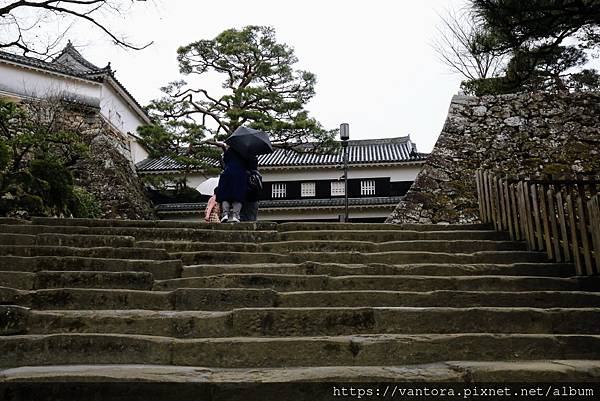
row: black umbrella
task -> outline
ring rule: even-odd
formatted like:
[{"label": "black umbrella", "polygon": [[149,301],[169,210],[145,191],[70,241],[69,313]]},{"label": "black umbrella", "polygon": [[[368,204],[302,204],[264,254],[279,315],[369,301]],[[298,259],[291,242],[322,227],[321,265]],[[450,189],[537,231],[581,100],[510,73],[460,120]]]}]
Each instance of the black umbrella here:
[{"label": "black umbrella", "polygon": [[242,156],[254,156],[271,153],[274,151],[268,136],[265,132],[241,126],[229,137],[224,141]]}]

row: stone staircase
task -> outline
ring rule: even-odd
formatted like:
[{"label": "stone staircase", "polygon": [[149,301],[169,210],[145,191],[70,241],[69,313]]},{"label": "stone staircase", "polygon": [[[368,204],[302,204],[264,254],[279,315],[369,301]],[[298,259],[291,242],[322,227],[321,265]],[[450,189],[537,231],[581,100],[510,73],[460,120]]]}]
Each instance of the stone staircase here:
[{"label": "stone staircase", "polygon": [[32,223],[0,218],[0,382],[95,381],[186,382],[403,381],[483,382],[488,381],[598,381],[600,377],[600,282],[598,277],[576,278],[571,265],[547,263],[545,254],[527,251],[524,243],[508,241],[507,236],[480,225],[456,226],[296,223],[280,224],[266,223],[214,225],[163,221],[132,221],[35,218]]}]

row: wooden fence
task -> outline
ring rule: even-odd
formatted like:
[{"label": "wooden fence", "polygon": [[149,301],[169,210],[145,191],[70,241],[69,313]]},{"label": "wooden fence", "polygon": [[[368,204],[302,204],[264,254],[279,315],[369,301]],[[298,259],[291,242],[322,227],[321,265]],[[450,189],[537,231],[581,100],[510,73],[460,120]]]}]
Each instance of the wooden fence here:
[{"label": "wooden fence", "polygon": [[549,259],[559,262],[572,262],[575,266],[577,275],[592,275],[600,273],[600,196],[598,192],[600,181],[588,179],[544,180],[517,179],[497,176],[488,171],[477,170],[476,179],[481,220],[486,223],[492,223],[497,231],[508,231],[512,240],[525,240],[530,250],[546,251]]}]

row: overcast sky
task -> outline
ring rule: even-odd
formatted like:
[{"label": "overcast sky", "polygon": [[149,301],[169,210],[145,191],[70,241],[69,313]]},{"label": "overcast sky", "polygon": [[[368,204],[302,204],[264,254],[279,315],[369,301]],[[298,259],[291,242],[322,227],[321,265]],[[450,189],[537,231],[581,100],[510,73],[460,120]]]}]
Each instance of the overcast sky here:
[{"label": "overcast sky", "polygon": [[176,47],[201,39],[211,39],[227,28],[240,28],[247,25],[267,25],[275,27],[278,40],[293,47],[299,60],[297,67],[315,73],[317,77],[316,95],[306,108],[327,128],[337,128],[341,122],[349,122],[351,139],[380,138],[410,135],[420,151],[431,151],[443,125],[451,97],[458,92],[461,79],[440,62],[431,46],[441,15],[449,8],[459,9],[465,5],[465,0],[434,0],[412,1],[386,0],[357,1],[353,0],[306,0],[299,2],[264,0],[195,1],[164,0],[137,5],[122,20],[114,19],[112,23],[118,31],[125,34],[135,43],[154,41],[152,46],[142,51],[127,51],[116,48],[106,39],[74,28],[70,37],[85,57],[102,67],[110,60],[117,77],[142,104],[160,96],[159,87],[180,77],[176,60]]}]

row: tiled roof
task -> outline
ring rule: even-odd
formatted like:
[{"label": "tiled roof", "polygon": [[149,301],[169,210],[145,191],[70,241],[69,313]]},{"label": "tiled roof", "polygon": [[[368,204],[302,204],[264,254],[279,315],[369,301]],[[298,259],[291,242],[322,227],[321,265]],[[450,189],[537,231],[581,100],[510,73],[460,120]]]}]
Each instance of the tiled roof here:
[{"label": "tiled roof", "polygon": [[[65,48],[64,48],[58,56],[53,59],[52,64],[56,65],[60,65],[74,70],[85,72],[93,72],[103,70],[90,62],[83,57],[75,48],[70,41],[69,41]],[[104,69],[105,70],[110,68],[110,64]]]},{"label": "tiled roof", "polygon": [[[380,163],[393,163],[415,161],[422,160],[425,155],[417,153],[409,137],[405,137],[365,140],[355,140],[349,141],[348,148],[348,160],[350,165]],[[259,165],[263,167],[298,166],[331,165],[338,165],[343,163],[343,154],[340,148],[336,154],[322,154],[300,153],[288,150],[278,149],[273,153],[268,155],[264,155],[259,158]]]},{"label": "tiled roof", "polygon": [[[264,209],[282,209],[333,207],[342,207],[344,204],[344,198],[333,198],[329,199],[305,199],[283,200],[264,200],[259,202],[259,208]],[[349,206],[396,206],[404,197],[376,197],[354,198],[349,198]],[[174,203],[172,204],[160,204],[155,207],[156,211],[160,213],[189,212],[199,212],[205,209],[207,203]]]},{"label": "tiled roof", "polygon": [[[41,69],[57,73],[80,78],[96,80],[89,77],[89,72],[73,69],[61,64],[57,64],[30,57],[9,53],[0,51],[0,60],[3,60]],[[98,69],[93,72],[97,73],[103,70]]]},{"label": "tiled roof", "polygon": [[121,89],[133,104],[138,107],[145,119],[149,123],[150,119],[144,109],[125,87],[122,83],[117,80],[109,64],[102,69],[87,61],[73,46],[70,41],[57,57],[51,62],[44,61],[36,58],[19,55],[0,51],[0,60],[12,62],[61,74],[97,82],[102,82],[105,80],[113,81],[114,85]]},{"label": "tiled roof", "polygon": [[[144,172],[169,171],[177,171],[184,170],[186,166],[174,160],[167,156],[163,156],[163,157],[155,159],[146,159],[137,163],[136,166],[138,172]],[[201,160],[211,167],[219,167],[220,163],[213,159],[207,158]]]},{"label": "tiled roof", "polygon": [[[366,140],[357,140],[349,141],[348,151],[349,165],[370,164],[390,164],[423,161],[429,154],[413,152],[415,148],[408,136],[404,137]],[[336,154],[319,154],[301,153],[277,148],[273,154],[259,156],[259,167],[294,167],[339,165],[343,163],[343,156],[341,148]],[[137,164],[138,172],[176,171],[184,169],[184,166],[166,157],[156,159],[147,159]],[[219,163],[213,162],[216,167]]]}]

